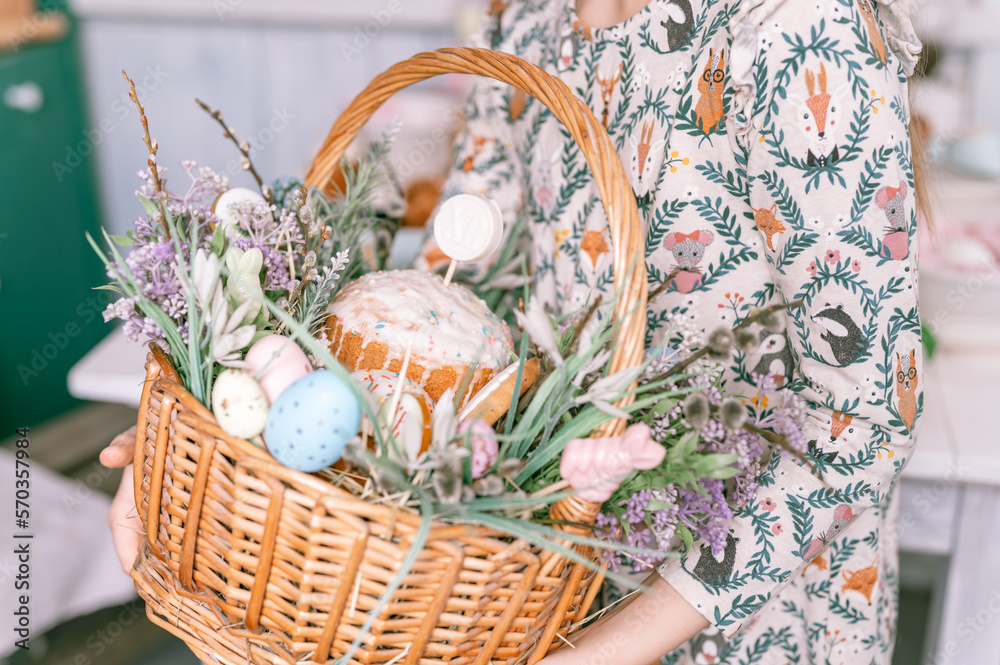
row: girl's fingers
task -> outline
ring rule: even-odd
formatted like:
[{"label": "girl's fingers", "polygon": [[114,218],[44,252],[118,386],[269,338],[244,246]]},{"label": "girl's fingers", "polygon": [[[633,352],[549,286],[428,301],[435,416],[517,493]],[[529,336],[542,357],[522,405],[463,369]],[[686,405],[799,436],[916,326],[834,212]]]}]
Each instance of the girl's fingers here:
[{"label": "girl's fingers", "polygon": [[133,462],[136,433],[136,427],[134,426],[128,430],[116,436],[108,446],[100,454],[100,462],[105,466],[109,468],[122,468]]},{"label": "girl's fingers", "polygon": [[142,523],[136,511],[133,491],[132,470],[131,465],[126,465],[124,473],[118,490],[109,509],[108,521],[113,537],[114,547],[124,573],[129,574],[135,562],[144,538],[142,531]]}]

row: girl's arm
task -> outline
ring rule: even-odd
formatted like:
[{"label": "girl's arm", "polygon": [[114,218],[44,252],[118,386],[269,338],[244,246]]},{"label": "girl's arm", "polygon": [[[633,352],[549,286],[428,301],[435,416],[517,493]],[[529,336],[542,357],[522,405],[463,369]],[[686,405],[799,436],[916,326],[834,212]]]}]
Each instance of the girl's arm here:
[{"label": "girl's arm", "polygon": [[599,620],[569,637],[572,647],[564,645],[540,661],[544,665],[574,665],[578,663],[591,663],[596,653],[604,658],[601,662],[621,664],[647,664],[656,661],[664,654],[673,650],[707,627],[710,623],[696,610],[666,581],[655,571],[642,584],[649,589],[635,593]]}]

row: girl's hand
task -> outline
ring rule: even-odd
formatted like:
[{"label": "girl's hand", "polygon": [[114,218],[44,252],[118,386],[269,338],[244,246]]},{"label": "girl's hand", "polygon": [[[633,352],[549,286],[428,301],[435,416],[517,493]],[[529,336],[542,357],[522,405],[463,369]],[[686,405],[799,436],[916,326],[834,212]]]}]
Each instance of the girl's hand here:
[{"label": "girl's hand", "polygon": [[120,485],[109,509],[108,521],[112,534],[115,550],[123,570],[127,575],[131,571],[144,538],[142,531],[142,523],[136,511],[133,487],[133,467],[132,463],[135,443],[136,428],[133,427],[115,438],[100,454],[100,462],[109,468],[124,468]]},{"label": "girl's hand", "polygon": [[136,426],[134,426],[124,432],[116,436],[108,446],[100,454],[100,462],[106,467],[111,469],[122,468],[132,464],[134,455],[136,432]]}]

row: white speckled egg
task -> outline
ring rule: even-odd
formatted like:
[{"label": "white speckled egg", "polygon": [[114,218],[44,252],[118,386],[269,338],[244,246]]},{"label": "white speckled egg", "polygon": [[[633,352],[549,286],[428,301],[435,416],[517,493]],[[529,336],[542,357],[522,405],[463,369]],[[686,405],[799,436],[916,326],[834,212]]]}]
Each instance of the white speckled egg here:
[{"label": "white speckled egg", "polygon": [[264,430],[268,415],[268,401],[259,384],[249,375],[239,370],[228,369],[221,372],[215,381],[212,391],[212,408],[218,424],[224,431],[232,436],[247,439],[258,435]]},{"label": "white speckled egg", "polygon": [[254,377],[263,368],[258,380],[268,400],[272,404],[286,388],[303,376],[311,372],[312,368],[305,354],[297,344],[289,338],[281,335],[270,335],[259,340],[250,347],[245,358],[245,371]]},{"label": "white speckled egg", "polygon": [[331,371],[323,369],[305,375],[286,388],[271,406],[265,430],[265,437],[268,450],[279,462],[292,469],[307,472],[318,471],[336,462],[341,456],[346,443],[357,434],[361,417],[361,407],[352,389]]}]

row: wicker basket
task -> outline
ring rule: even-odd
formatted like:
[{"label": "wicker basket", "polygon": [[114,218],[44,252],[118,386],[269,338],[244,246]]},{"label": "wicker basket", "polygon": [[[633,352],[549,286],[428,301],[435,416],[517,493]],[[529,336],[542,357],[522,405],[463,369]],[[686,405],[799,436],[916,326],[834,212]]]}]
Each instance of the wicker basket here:
[{"label": "wicker basket", "polygon": [[[149,356],[139,415],[134,469],[136,501],[147,537],[132,574],[152,621],[182,638],[203,661],[231,664],[328,663],[345,654],[400,566],[421,521],[415,511],[365,501],[315,476],[289,470],[253,444],[224,434],[208,409],[182,387],[169,359],[154,349]],[[482,527],[435,524],[419,556],[353,656],[353,662],[369,664],[508,663],[536,661],[587,612],[599,585],[599,575],[561,556]],[[611,224],[619,327],[611,365],[612,371],[639,364],[643,351],[646,290],[642,237],[634,197],[612,142],[591,112],[562,82],[514,56],[484,50],[444,49],[400,62],[375,79],[338,119],[306,178],[309,186],[322,186],[333,174],[347,146],[377,107],[396,90],[441,73],[469,73],[490,77],[519,88],[544,103],[568,129],[592,169]],[[571,497],[554,504],[550,512],[576,533],[588,535],[600,506]],[[620,434],[625,423],[611,420],[594,435]]]}]

